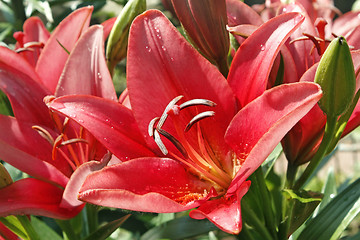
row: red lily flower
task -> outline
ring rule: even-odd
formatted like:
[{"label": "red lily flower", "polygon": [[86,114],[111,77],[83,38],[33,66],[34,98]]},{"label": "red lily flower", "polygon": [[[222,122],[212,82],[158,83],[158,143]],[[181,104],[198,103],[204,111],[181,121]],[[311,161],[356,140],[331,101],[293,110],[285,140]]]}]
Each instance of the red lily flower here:
[{"label": "red lily flower", "polygon": [[[320,60],[320,56],[325,50],[332,34],[345,36],[349,45],[355,49],[359,49],[360,23],[357,16],[360,12],[349,12],[339,17],[333,21],[334,13],[339,11],[333,6],[333,2],[326,0],[322,1],[300,0],[290,4],[285,4],[278,0],[266,1],[261,17],[265,20],[286,12],[299,12],[306,18],[298,29],[290,36],[289,41],[285,44],[281,50],[281,55],[284,60],[284,83],[304,81],[313,81],[316,67],[312,68]],[[326,117],[317,105],[293,127],[285,137],[282,142],[283,148],[288,160],[294,164],[299,165],[308,162],[315,153],[321,141],[326,121]],[[246,6],[238,1],[227,0],[228,12],[228,17],[233,32],[237,29],[244,29],[243,24],[248,23],[254,25],[259,25],[259,17]],[[357,116],[360,109],[360,104],[355,109],[344,132],[343,136],[349,133],[359,125],[360,121]],[[357,52],[353,52],[353,58],[355,70],[357,70],[358,61]],[[277,73],[277,67],[276,67],[274,72]],[[252,31],[257,28],[252,27]],[[247,30],[251,27],[247,26]]]},{"label": "red lily flower", "polygon": [[[237,101],[228,83],[215,66],[206,60],[193,48],[187,42],[161,13],[155,10],[149,10],[135,19],[130,30],[127,69],[128,90],[131,104],[131,110],[118,103],[91,96],[66,96],[55,99],[50,105],[50,109],[55,110],[69,117],[76,114],[75,120],[87,129],[116,156],[123,162],[105,168],[88,176],[80,191],[79,199],[95,204],[138,211],[157,212],[177,212],[199,207],[190,212],[190,216],[197,219],[207,218],[223,230],[230,233],[239,233],[241,229],[241,215],[240,200],[249,188],[250,182],[245,180],[265,159],[285,134],[321,97],[321,91],[317,85],[312,83],[299,83],[281,86],[262,93],[263,85],[269,71],[254,73],[261,66],[267,69],[271,68],[271,60],[276,52],[271,46],[265,50],[270,56],[264,55],[259,47],[261,43],[274,44],[275,48],[295,29],[302,20],[301,16],[297,14],[284,15],[259,29],[260,33],[268,34],[274,32],[274,28],[278,28],[287,33],[281,36],[276,32],[268,39],[252,38],[239,51],[231,67],[229,76],[239,76],[233,72],[251,73],[259,89],[253,86],[253,93],[256,99],[247,104],[238,112]],[[256,50],[244,55],[242,51],[247,52],[247,48]],[[238,79],[237,84],[241,84],[249,79]],[[232,86],[236,86],[234,78]],[[254,64],[244,64],[249,61]],[[275,40],[274,36],[281,38]],[[260,95],[257,99],[255,93]]]},{"label": "red lily flower", "polygon": [[[69,218],[75,216],[82,208],[84,204],[76,199],[76,195],[82,179],[90,172],[101,168],[107,164],[108,156],[103,157],[106,152],[105,148],[94,139],[89,133],[76,123],[51,112],[43,101],[44,97],[50,95],[61,96],[67,94],[88,94],[106,98],[115,101],[116,96],[111,77],[106,66],[104,53],[103,26],[93,26],[88,28],[89,18],[93,7],[88,7],[76,11],[61,22],[46,42],[36,63],[36,68],[25,58],[17,53],[4,47],[0,47],[0,89],[9,97],[15,117],[0,115],[0,158],[10,164],[33,177],[20,180],[0,190],[0,216],[5,216],[11,214],[29,214],[40,215],[57,218]],[[59,41],[70,53],[69,55],[58,43]]]}]

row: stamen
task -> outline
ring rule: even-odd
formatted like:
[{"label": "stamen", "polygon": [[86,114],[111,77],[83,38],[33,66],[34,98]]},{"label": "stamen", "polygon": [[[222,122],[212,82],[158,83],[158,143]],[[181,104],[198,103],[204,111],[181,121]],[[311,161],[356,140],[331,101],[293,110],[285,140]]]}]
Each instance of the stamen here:
[{"label": "stamen", "polygon": [[155,117],[155,118],[151,120],[148,126],[148,133],[150,137],[153,137],[154,133],[154,128],[155,130],[154,124],[155,126],[156,121],[160,119],[159,117]]},{"label": "stamen", "polygon": [[191,100],[190,100],[181,104],[180,107],[181,110],[188,107],[193,106],[199,105],[203,105],[211,107],[217,106],[215,105],[217,104],[209,100],[203,99],[193,99]]},{"label": "stamen", "polygon": [[32,129],[36,130],[40,135],[41,136],[45,139],[52,145],[54,144],[54,140],[50,133],[45,129],[40,126],[36,125],[32,126]]},{"label": "stamen", "polygon": [[160,137],[159,133],[157,129],[154,129],[154,139],[156,143],[160,149],[163,154],[166,155],[168,154],[168,151],[162,141]]},{"label": "stamen", "polygon": [[84,143],[88,144],[89,142],[87,140],[79,138],[75,139],[72,139],[65,141],[62,142],[58,145],[59,147],[64,146],[75,143]]},{"label": "stamen", "polygon": [[184,97],[181,95],[175,98],[171,101],[170,102],[165,109],[162,115],[163,116],[161,116],[156,128],[160,129],[163,125],[168,115],[169,114],[167,114],[169,110],[173,108],[174,104],[175,106],[177,102],[182,98]]},{"label": "stamen", "polygon": [[173,143],[173,144],[180,152],[185,158],[188,158],[188,155],[184,147],[180,142],[181,141],[179,141],[169,133],[166,131],[162,129],[157,129],[158,132],[165,137],[171,142]]},{"label": "stamen", "polygon": [[192,126],[199,121],[205,118],[214,116],[215,114],[215,112],[213,111],[208,111],[200,113],[199,114],[192,118],[188,124],[187,125],[184,131],[186,132],[189,131]]},{"label": "stamen", "polygon": [[62,140],[63,134],[60,134],[55,140],[53,145],[52,154],[52,159],[55,160],[56,158],[56,154],[57,146],[60,145]]}]

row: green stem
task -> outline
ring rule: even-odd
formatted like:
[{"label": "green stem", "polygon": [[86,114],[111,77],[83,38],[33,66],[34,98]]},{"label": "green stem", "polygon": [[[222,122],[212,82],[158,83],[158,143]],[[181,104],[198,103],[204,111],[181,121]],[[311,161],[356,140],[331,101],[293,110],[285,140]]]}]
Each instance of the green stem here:
[{"label": "green stem", "polygon": [[318,150],[301,176],[297,181],[294,186],[293,190],[298,190],[303,187],[303,186],[319,164],[320,162],[326,154],[329,146],[330,146],[335,133],[337,121],[337,116],[333,117],[329,116],[327,118],[327,122],[325,128],[325,132],[321,143]]},{"label": "green stem", "polygon": [[56,220],[56,221],[58,225],[66,235],[69,240],[77,240],[81,238],[75,233],[75,232],[70,222],[70,220]]},{"label": "green stem", "polygon": [[293,186],[295,181],[298,168],[298,166],[293,164],[292,163],[288,161],[288,165],[286,175],[286,183],[285,188],[292,189]]},{"label": "green stem", "polygon": [[88,227],[90,231],[90,233],[98,229],[99,224],[98,223],[98,210],[97,206],[92,205],[90,204],[86,204],[86,209],[87,217]]},{"label": "green stem", "polygon": [[283,216],[283,220],[279,226],[279,230],[278,237],[279,240],[284,240],[288,239],[288,234],[290,227],[292,217],[292,213],[294,205],[294,200],[290,198],[291,199],[284,197],[285,199],[283,200],[285,205],[284,208],[283,212],[284,212]]},{"label": "green stem", "polygon": [[272,210],[271,198],[270,197],[268,189],[266,185],[264,175],[261,167],[259,167],[255,172],[255,176],[257,180],[258,185],[262,200],[262,207],[264,214],[266,227],[271,233],[274,239],[276,239],[276,227],[274,214]]},{"label": "green stem", "polygon": [[242,211],[244,216],[247,216],[244,218],[247,223],[251,226],[261,235],[263,240],[273,240],[273,239],[268,230],[264,225],[259,219],[251,208],[247,203],[246,205],[246,201],[243,201],[242,204]]},{"label": "green stem", "polygon": [[15,217],[19,220],[19,221],[25,230],[30,240],[40,240],[40,239],[39,235],[36,232],[31,223],[28,217],[24,215],[19,215]]}]

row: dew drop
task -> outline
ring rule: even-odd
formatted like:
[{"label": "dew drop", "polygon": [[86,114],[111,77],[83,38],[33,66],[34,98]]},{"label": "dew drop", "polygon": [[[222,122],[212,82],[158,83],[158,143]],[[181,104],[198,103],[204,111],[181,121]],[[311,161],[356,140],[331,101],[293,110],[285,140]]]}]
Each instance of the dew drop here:
[{"label": "dew drop", "polygon": [[161,47],[163,51],[166,51],[167,50],[165,46],[163,46]]},{"label": "dew drop", "polygon": [[265,47],[262,43],[260,46],[260,50],[263,51],[265,50]]}]

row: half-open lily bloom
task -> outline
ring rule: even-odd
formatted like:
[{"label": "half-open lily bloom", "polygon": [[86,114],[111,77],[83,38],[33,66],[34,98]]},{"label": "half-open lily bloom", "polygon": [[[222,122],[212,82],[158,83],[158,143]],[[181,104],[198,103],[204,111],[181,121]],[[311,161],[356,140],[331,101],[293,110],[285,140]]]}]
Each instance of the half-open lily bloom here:
[{"label": "half-open lily bloom", "polygon": [[[316,1],[310,4],[310,1],[297,1],[295,3],[281,6],[282,12],[302,12],[306,19],[302,25],[290,38],[293,41],[287,45],[289,52],[285,59],[293,59],[295,66],[285,63],[285,68],[289,68],[297,72],[298,77],[298,81],[313,81],[316,67],[310,71],[310,68],[320,60],[320,57],[324,52],[333,34],[346,36],[349,45],[354,49],[359,49],[360,31],[360,24],[358,16],[359,12],[349,12],[339,17],[333,21],[334,11],[334,6],[332,1]],[[326,117],[318,106],[315,106],[305,117],[298,122],[294,127],[285,137],[282,142],[283,148],[287,158],[291,162],[296,165],[300,165],[309,161],[315,153],[321,141],[326,121]],[[348,133],[360,124],[356,117],[360,105],[355,108],[355,110],[349,122],[349,127],[345,130],[344,134]],[[355,72],[356,68],[358,59],[354,57]],[[284,79],[285,82],[289,82],[289,79]]]},{"label": "half-open lily bloom", "polygon": [[[89,20],[92,10],[91,6],[76,11],[60,23],[45,43],[39,55],[37,60],[33,61],[5,47],[0,47],[0,89],[8,96],[14,113],[15,117],[0,115],[0,158],[10,164],[33,177],[19,180],[6,187],[0,189],[0,216],[5,216],[11,214],[29,214],[40,215],[57,218],[69,218],[75,216],[82,208],[84,204],[76,199],[78,189],[81,185],[81,179],[85,178],[87,173],[102,167],[106,164],[109,158],[106,154],[107,150],[86,131],[79,124],[50,111],[44,102],[44,98],[49,95],[60,96],[68,94],[88,94],[106,98],[112,101],[116,101],[116,96],[110,75],[106,66],[104,52],[103,27],[97,25],[88,28]],[[71,52],[66,52],[64,48]]]},{"label": "half-open lily bloom", "polygon": [[[275,17],[277,15],[292,12],[299,12],[306,18],[299,28],[290,36],[288,41],[281,50],[281,55],[284,60],[284,83],[303,81],[313,81],[316,68],[310,70],[320,59],[320,57],[325,50],[332,37],[332,33],[345,36],[350,46],[354,49],[359,49],[360,25],[358,18],[359,12],[349,12],[339,17],[333,21],[334,13],[335,8],[332,1],[327,0],[321,1],[303,0],[299,0],[286,4],[279,0],[266,1],[262,16],[264,20]],[[326,121],[326,117],[317,105],[309,113],[294,126],[285,137],[282,142],[283,148],[288,160],[296,165],[300,165],[309,161],[316,151],[322,138]],[[247,6],[239,1],[227,0],[229,22],[233,28],[232,31],[236,30],[245,32],[254,28],[243,24],[248,23],[254,25],[259,25],[259,17]],[[360,105],[355,108],[355,109],[346,129],[344,135],[357,127],[360,123],[357,117]],[[357,70],[358,53],[354,52],[353,56],[355,70]]]},{"label": "half-open lily bloom", "polygon": [[[313,83],[298,83],[285,85],[266,91],[261,91],[271,68],[271,60],[275,57],[266,55],[267,51],[260,48],[260,44],[267,39],[250,38],[235,58],[230,70],[229,78],[239,76],[235,72],[244,72],[254,78],[238,79],[237,83],[255,80],[251,92],[260,96],[239,108],[237,101],[241,94],[234,94],[228,83],[215,66],[202,57],[178,32],[162,13],[155,10],[149,10],[135,19],[130,30],[127,69],[128,90],[131,104],[131,110],[115,102],[91,96],[65,96],[56,99],[49,104],[50,108],[72,118],[87,129],[116,156],[124,162],[109,166],[88,176],[79,193],[79,199],[94,204],[138,211],[165,213],[182,211],[198,207],[190,212],[191,217],[197,219],[207,218],[221,229],[230,233],[239,233],[242,226],[240,200],[249,188],[250,182],[246,180],[262,163],[285,134],[321,97],[319,86]],[[274,40],[274,49],[299,25],[303,18],[297,14],[284,15],[259,29],[260,33],[275,33],[269,39]],[[277,26],[283,35],[275,41],[272,37],[282,35],[272,29]],[[257,71],[262,65],[266,71]],[[248,54],[244,54],[250,49],[254,50]],[[234,78],[231,85],[236,86]]]}]

